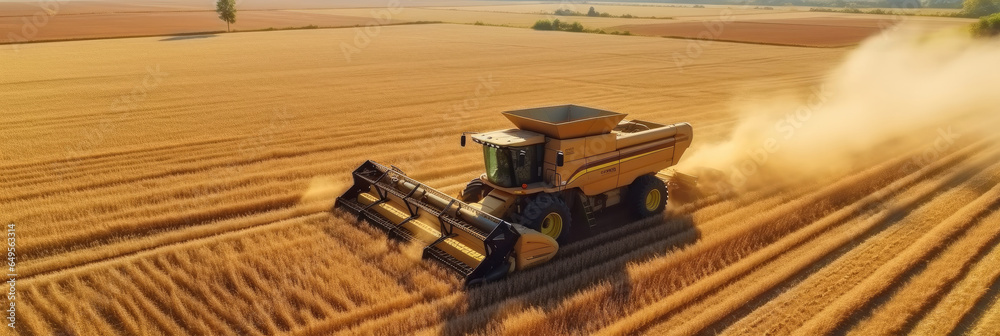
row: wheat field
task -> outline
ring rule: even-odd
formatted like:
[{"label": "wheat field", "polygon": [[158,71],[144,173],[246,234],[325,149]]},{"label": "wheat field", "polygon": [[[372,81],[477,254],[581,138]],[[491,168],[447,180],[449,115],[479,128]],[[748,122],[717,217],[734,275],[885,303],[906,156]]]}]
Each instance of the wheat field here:
[{"label": "wheat field", "polygon": [[15,53],[1,52],[0,163],[0,221],[17,225],[17,333],[22,335],[335,334],[498,334],[521,335],[580,334],[975,334],[994,334],[1000,324],[1000,168],[994,114],[972,113],[945,117],[963,136],[929,156],[939,125],[920,125],[890,137],[869,139],[862,151],[852,151],[853,164],[817,175],[795,175],[748,184],[739,190],[671,204],[665,214],[634,222],[623,220],[593,236],[565,245],[553,262],[471,289],[443,266],[421,259],[419,247],[391,239],[331,206],[337,194],[350,180],[349,172],[366,159],[396,165],[413,177],[451,195],[482,170],[481,152],[457,146],[460,132],[508,128],[500,110],[573,103],[627,113],[633,118],[663,122],[691,122],[700,143],[731,140],[746,120],[733,106],[767,106],[776,96],[805,96],[842,62],[851,63],[853,50],[715,43],[681,65],[675,56],[697,42],[649,37],[579,34],[469,25],[430,24],[383,27],[359,52],[345,55],[341,45],[354,43],[355,29],[305,30],[225,34],[203,39],[167,40],[158,37],[30,44]]}]

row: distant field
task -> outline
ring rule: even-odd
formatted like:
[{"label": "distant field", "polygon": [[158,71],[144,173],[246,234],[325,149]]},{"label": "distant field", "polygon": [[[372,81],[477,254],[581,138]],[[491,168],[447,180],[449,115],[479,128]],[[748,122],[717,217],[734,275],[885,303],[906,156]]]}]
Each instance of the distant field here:
[{"label": "distant field", "polygon": [[[729,6],[709,5],[704,8],[694,8],[690,5],[672,5],[652,4],[642,5],[511,2],[489,1],[428,0],[400,2],[400,8],[390,15],[376,19],[372,13],[386,10],[387,2],[374,0],[358,2],[341,1],[297,0],[278,5],[268,2],[248,0],[241,2],[237,22],[231,26],[233,30],[281,29],[310,26],[325,27],[341,27],[362,26],[376,23],[399,24],[423,21],[466,24],[478,23],[526,28],[543,19],[559,19],[583,24],[586,28],[633,33],[638,35],[695,38],[708,36],[713,39],[747,42],[815,46],[850,46],[888,27],[904,22],[914,22],[939,28],[967,25],[972,20],[964,19],[810,12],[808,8],[779,6],[769,10],[745,6]],[[122,1],[68,2],[50,16],[34,3],[0,2],[0,44],[28,40],[51,40],[154,35],[161,35],[225,31],[226,25],[219,20],[210,6],[191,0],[177,0],[152,4],[136,4]],[[628,14],[641,17],[657,17],[661,19],[613,18],[550,15],[557,9],[568,9],[586,13],[590,6],[613,15]],[[727,22],[724,32],[716,35],[703,26],[721,20]],[[39,15],[44,24],[25,24],[24,18]]]},{"label": "distant field", "polygon": [[[348,59],[341,46],[355,44],[356,29],[253,32],[196,38],[157,37],[31,44],[17,52],[1,49],[0,164],[0,223],[16,223],[18,238],[18,334],[152,335],[369,334],[728,334],[939,334],[951,332],[981,335],[997,329],[1000,307],[994,287],[1000,277],[999,154],[992,131],[976,132],[992,116],[970,115],[946,120],[969,131],[930,161],[912,164],[939,125],[884,142],[869,143],[853,156],[861,163],[816,179],[785,178],[750,186],[740,193],[672,203],[665,214],[636,222],[618,220],[592,237],[564,245],[552,262],[481,287],[463,289],[458,278],[433,262],[420,260],[418,248],[397,242],[330,206],[352,171],[365,158],[396,165],[413,177],[451,195],[482,170],[482,152],[458,146],[458,133],[510,127],[499,111],[536,106],[574,103],[627,113],[630,119],[691,123],[700,144],[729,139],[744,115],[735,106],[763,105],[780,95],[808,95],[852,51],[845,48],[806,48],[719,42],[678,63],[697,42],[653,37],[586,34],[450,24],[387,26]],[[412,10],[407,20],[449,10]]]},{"label": "distant field", "polygon": [[[0,16],[21,16],[32,15],[41,9],[40,4],[58,2],[58,7],[50,7],[57,10],[59,14],[84,14],[120,12],[158,12],[181,11],[215,11],[215,1],[193,0],[169,0],[147,1],[121,0],[93,0],[81,1],[77,0],[44,2],[17,0],[1,0],[0,5]],[[374,8],[387,6],[388,0],[285,0],[278,2],[270,0],[240,0],[238,8],[242,10],[304,9],[333,8]],[[510,3],[505,1],[430,0],[403,0],[406,6],[414,7],[425,6],[486,6]],[[527,1],[518,4],[529,4],[534,2]]]},{"label": "distant field", "polygon": [[[43,2],[0,1],[0,43],[27,40],[50,40],[173,34],[226,31],[226,24],[218,19],[212,1],[184,0],[171,0],[144,3],[124,0],[105,0],[101,1],[84,1],[44,2],[45,8],[40,6]],[[371,14],[372,9],[386,9],[389,3],[385,0],[348,1],[344,0],[296,0],[279,2],[260,0],[241,0],[239,4],[239,12],[237,22],[231,26],[235,30],[257,30],[271,28],[277,29],[308,26],[337,27],[364,25],[374,20]],[[424,6],[468,6],[493,5],[504,2],[486,1],[436,0],[406,0],[398,3],[404,8],[412,8]],[[325,13],[318,14],[289,11],[284,9],[327,9],[331,8],[367,8],[347,16]],[[394,18],[391,23],[406,23],[402,18]]]},{"label": "distant field", "polygon": [[689,4],[662,4],[652,3],[641,5],[570,2],[561,3],[557,2],[541,4],[522,3],[518,2],[501,5],[466,7],[443,7],[448,9],[478,11],[517,13],[530,13],[535,14],[542,13],[551,14],[558,9],[577,11],[583,13],[587,13],[590,7],[594,7],[598,12],[605,12],[618,16],[626,14],[644,17],[650,16],[679,18],[684,17],[696,17],[718,15],[721,9],[729,9],[736,15],[774,13],[797,11],[796,7],[785,7],[779,6],[772,10],[756,9],[752,6],[702,5],[706,8],[696,8]]},{"label": "distant field", "polygon": [[878,20],[823,18],[809,18],[805,19],[738,21],[718,25],[718,34],[700,22],[691,22],[660,24],[628,25],[612,27],[613,30],[627,31],[639,35],[715,39],[755,43],[828,47],[834,47],[855,45],[867,38],[881,31]]},{"label": "distant field", "polygon": [[[441,7],[450,9],[518,13],[551,13],[558,9],[570,10],[585,13],[592,7],[599,12],[605,12],[615,15],[622,15],[627,14],[641,16],[674,17],[678,19],[695,18],[718,15],[721,10],[726,9],[730,10],[733,15],[754,15],[797,12],[809,12],[811,8],[825,8],[823,7],[795,6],[730,5],[698,5],[704,8],[695,8],[693,4],[653,3],[632,4],[628,3],[576,2],[558,2],[533,4],[529,2],[509,2],[499,5]],[[921,14],[956,13],[961,9],[931,8],[881,8],[885,10],[913,14]],[[833,7],[825,7],[834,10],[842,9]]]},{"label": "distant field", "polygon": [[[74,15],[61,16],[52,18],[52,23],[39,28],[35,40],[71,39],[155,35],[177,34],[203,32],[218,32],[226,30],[226,26],[214,12],[197,11],[199,12],[158,12]],[[317,25],[338,27],[364,25],[372,18],[314,14],[286,11],[248,11],[240,13],[239,23],[232,26],[235,30],[254,30],[274,28],[300,27],[310,25]],[[0,17],[0,31],[21,31],[23,24],[19,17]]]},{"label": "distant field", "polygon": [[[442,22],[472,24],[478,22],[494,25],[505,25],[515,27],[526,28],[530,27],[538,20],[559,18],[563,20],[579,22],[588,28],[606,28],[630,23],[637,24],[648,24],[661,23],[666,20],[651,19],[596,18],[592,17],[553,17],[549,15],[494,12],[471,10],[424,8],[407,8],[392,18],[407,21],[438,21]],[[359,16],[370,15],[370,9],[330,9],[328,10],[299,10],[295,12],[312,13],[320,13],[336,15]]]}]

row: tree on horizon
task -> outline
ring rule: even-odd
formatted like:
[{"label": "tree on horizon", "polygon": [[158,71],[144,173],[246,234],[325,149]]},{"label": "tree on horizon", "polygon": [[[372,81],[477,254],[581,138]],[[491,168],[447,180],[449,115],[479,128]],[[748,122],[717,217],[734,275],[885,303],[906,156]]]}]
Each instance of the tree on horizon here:
[{"label": "tree on horizon", "polygon": [[219,15],[219,18],[227,23],[227,32],[231,31],[230,26],[231,24],[236,22],[236,13],[237,11],[235,7],[236,5],[235,0],[218,0],[216,10]]}]

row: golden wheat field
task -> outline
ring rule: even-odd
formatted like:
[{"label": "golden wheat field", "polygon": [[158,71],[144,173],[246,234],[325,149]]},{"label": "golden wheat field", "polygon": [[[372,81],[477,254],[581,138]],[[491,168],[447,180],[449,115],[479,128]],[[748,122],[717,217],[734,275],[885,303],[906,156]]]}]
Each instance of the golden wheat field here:
[{"label": "golden wheat field", "polygon": [[[1000,115],[995,83],[1000,49],[996,40],[976,41],[950,35],[885,34],[852,48],[815,48],[563,32],[458,24],[423,24],[360,28],[249,32],[188,37],[153,37],[26,44],[0,53],[0,220],[16,240],[16,283],[8,283],[16,305],[12,331],[19,335],[428,335],[707,334],[996,335],[1000,327]],[[482,151],[458,146],[460,132],[509,128],[500,111],[569,103],[597,107],[663,123],[691,122],[697,140],[678,169],[717,168],[723,175],[703,175],[703,186],[726,185],[734,188],[685,200],[672,200],[664,214],[637,221],[613,219],[596,234],[563,246],[552,262],[468,289],[449,269],[420,257],[420,246],[398,242],[332,205],[351,179],[350,172],[366,159],[394,165],[426,184],[453,195],[483,170]],[[414,17],[447,9],[411,10]]]}]

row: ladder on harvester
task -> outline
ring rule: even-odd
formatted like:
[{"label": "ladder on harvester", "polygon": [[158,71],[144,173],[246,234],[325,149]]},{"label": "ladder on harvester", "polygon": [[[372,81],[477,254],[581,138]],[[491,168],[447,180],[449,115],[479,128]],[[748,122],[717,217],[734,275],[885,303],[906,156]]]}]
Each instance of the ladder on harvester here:
[{"label": "ladder on harvester", "polygon": [[581,192],[577,194],[579,200],[583,206],[584,211],[587,223],[589,227],[593,227],[596,225],[596,221],[592,205],[590,201],[590,197],[587,196]]}]

